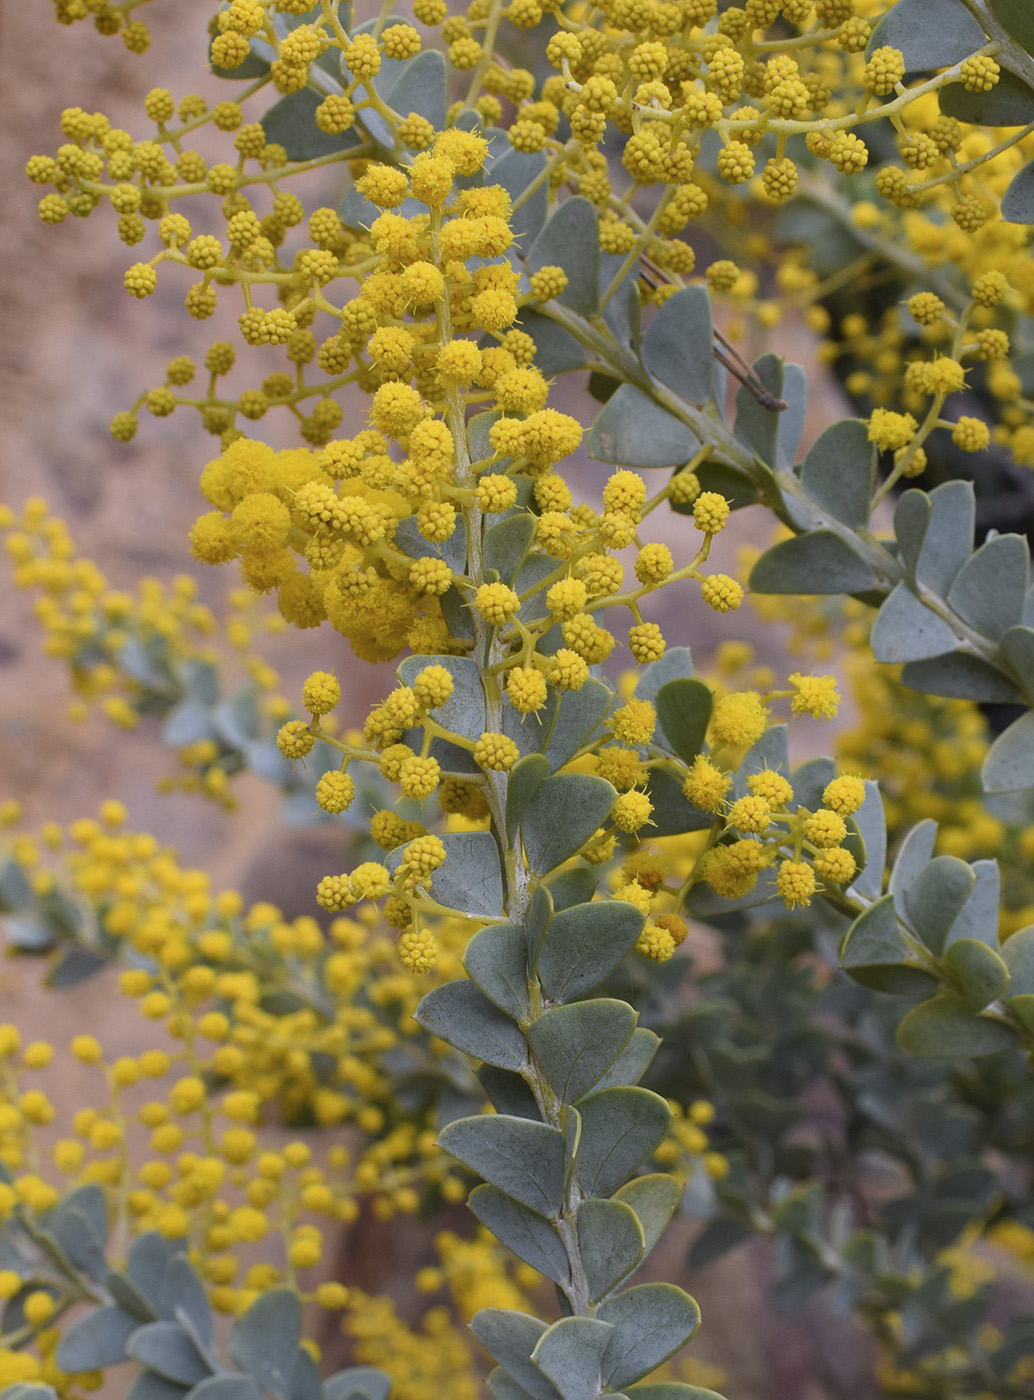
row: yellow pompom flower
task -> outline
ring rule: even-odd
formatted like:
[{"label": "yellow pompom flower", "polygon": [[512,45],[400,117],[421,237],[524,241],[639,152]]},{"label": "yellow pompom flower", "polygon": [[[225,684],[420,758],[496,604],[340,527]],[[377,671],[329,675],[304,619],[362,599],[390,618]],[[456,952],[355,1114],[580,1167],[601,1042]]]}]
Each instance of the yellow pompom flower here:
[{"label": "yellow pompom flower", "polygon": [[654,623],[644,623],[636,625],[629,629],[628,638],[629,649],[637,663],[644,665],[661,658],[666,650],[666,643],[659,626]]},{"label": "yellow pompom flower", "polygon": [[957,421],[952,432],[952,440],[962,450],[968,452],[984,451],[989,447],[991,437],[990,430],[986,422],[971,416],[961,416]]},{"label": "yellow pompom flower", "polygon": [[847,836],[846,825],[842,817],[832,810],[820,809],[805,820],[803,827],[805,839],[821,849],[829,849],[839,846]]},{"label": "yellow pompom flower", "polygon": [[638,831],[649,822],[654,807],[646,793],[634,790],[619,795],[613,804],[610,815],[613,823],[619,830],[631,834]]},{"label": "yellow pompom flower", "polygon": [[853,878],[857,869],[856,861],[851,852],[841,847],[835,847],[821,852],[814,857],[813,866],[815,874],[821,879],[830,883],[843,885],[849,883]]},{"label": "yellow pompom flower", "polygon": [[771,809],[767,799],[753,794],[739,799],[730,807],[727,818],[727,825],[744,833],[760,834],[767,830],[771,823]]},{"label": "yellow pompom flower", "polygon": [[652,961],[667,962],[674,954],[677,945],[670,931],[657,923],[647,923],[635,944],[635,950]]},{"label": "yellow pompom flower", "polygon": [[761,737],[767,727],[768,714],[758,693],[754,691],[734,692],[719,699],[714,706],[711,723],[711,735],[714,743],[735,747],[748,747]]},{"label": "yellow pompom flower", "polygon": [[643,584],[656,585],[664,582],[673,573],[674,563],[671,553],[666,545],[659,543],[651,543],[644,546],[638,553],[634,568],[637,579]]},{"label": "yellow pompom flower", "polygon": [[520,598],[514,590],[501,582],[480,585],[477,590],[474,601],[476,609],[487,621],[497,626],[503,625],[517,613],[520,607]]},{"label": "yellow pompom flower", "polygon": [[718,533],[726,526],[730,513],[730,503],[717,492],[705,491],[696,498],[693,509],[694,523],[703,533],[711,535]]},{"label": "yellow pompom flower", "polygon": [[550,658],[549,679],[560,691],[579,691],[589,678],[589,665],[581,655],[570,647],[562,647]]},{"label": "yellow pompom flower", "polygon": [[866,797],[865,785],[863,779],[849,775],[841,775],[831,781],[823,791],[822,799],[825,806],[841,816],[851,815],[863,805]]},{"label": "yellow pompom flower", "polygon": [[413,683],[414,695],[421,709],[430,710],[445,704],[453,693],[454,683],[452,676],[446,667],[437,664],[423,668],[418,674]]},{"label": "yellow pompom flower", "polygon": [[870,442],[874,443],[879,451],[895,451],[908,445],[911,441],[918,427],[917,420],[910,414],[903,414],[877,407],[871,414],[868,429],[868,437]]},{"label": "yellow pompom flower", "polygon": [[840,699],[836,679],[833,675],[809,676],[794,672],[789,678],[790,684],[795,687],[797,693],[791,699],[791,712],[796,715],[802,714],[826,720],[836,717]]},{"label": "yellow pompom flower", "polygon": [[701,584],[701,598],[712,610],[722,613],[737,610],[742,604],[744,593],[742,586],[728,575],[720,573],[706,577]]},{"label": "yellow pompom flower", "polygon": [[433,935],[425,930],[409,930],[401,935],[398,945],[399,958],[402,964],[408,971],[419,974],[433,970],[437,962],[437,947]]},{"label": "yellow pompom flower", "polygon": [[316,800],[319,807],[326,812],[337,814],[346,810],[355,798],[355,783],[347,773],[340,771],[329,771],[321,776],[316,787]]},{"label": "yellow pompom flower", "polygon": [[786,859],[781,863],[777,875],[777,889],[787,908],[791,908],[809,904],[816,888],[815,875],[812,866],[805,862]]},{"label": "yellow pompom flower", "polygon": [[611,724],[614,735],[623,743],[631,745],[647,744],[653,736],[656,726],[657,718],[654,706],[649,701],[632,699],[612,713]]},{"label": "yellow pompom flower", "polygon": [[507,699],[520,714],[531,714],[542,708],[546,703],[548,692],[545,676],[534,668],[514,667],[507,674]]},{"label": "yellow pompom flower", "polygon": [[487,730],[476,743],[473,753],[474,761],[482,768],[492,771],[508,772],[520,758],[520,752],[515,742],[507,736]]},{"label": "yellow pompom flower", "polygon": [[792,784],[781,774],[766,768],[760,772],[749,776],[747,780],[749,790],[753,795],[763,798],[772,810],[786,806],[793,796]]},{"label": "yellow pompom flower", "polygon": [[698,755],[693,764],[683,784],[683,794],[692,805],[705,812],[717,812],[724,802],[726,794],[732,783],[731,776],[723,772],[702,755]]},{"label": "yellow pompom flower", "polygon": [[302,702],[306,710],[315,716],[321,716],[332,711],[341,699],[341,688],[337,678],[328,672],[318,671],[310,674],[302,687]]}]

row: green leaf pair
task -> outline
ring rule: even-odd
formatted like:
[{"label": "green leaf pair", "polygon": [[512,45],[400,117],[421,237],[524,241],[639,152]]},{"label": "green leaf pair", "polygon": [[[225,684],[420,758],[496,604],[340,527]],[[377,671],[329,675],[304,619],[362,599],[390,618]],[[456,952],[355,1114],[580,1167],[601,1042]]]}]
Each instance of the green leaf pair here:
[{"label": "green leaf pair", "polygon": [[[690,1340],[699,1325],[699,1311],[691,1297],[673,1285],[658,1283],[635,1287],[602,1304],[594,1318],[578,1317],[564,1318],[550,1327],[529,1315],[501,1309],[485,1309],[475,1315],[472,1324],[475,1335],[500,1368],[488,1381],[496,1400],[513,1400],[530,1396],[534,1400],[593,1400],[600,1394],[619,1394],[621,1389],[655,1369]],[[689,1400],[695,1388],[679,1388],[679,1394]]]}]

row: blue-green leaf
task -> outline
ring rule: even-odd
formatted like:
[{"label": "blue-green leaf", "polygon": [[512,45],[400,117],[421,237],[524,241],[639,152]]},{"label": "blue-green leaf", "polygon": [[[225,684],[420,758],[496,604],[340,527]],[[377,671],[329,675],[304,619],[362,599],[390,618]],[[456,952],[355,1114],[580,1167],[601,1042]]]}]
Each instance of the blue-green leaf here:
[{"label": "blue-green leaf", "polygon": [[413,1013],[414,1019],[432,1034],[474,1058],[504,1069],[520,1071],[527,1065],[527,1044],[518,1026],[471,982],[461,979],[437,986],[426,994]]},{"label": "blue-green leaf", "polygon": [[96,1309],[76,1319],[63,1332],[58,1345],[56,1356],[58,1366],[67,1373],[101,1370],[124,1361],[127,1355],[126,1346],[130,1337],[140,1326],[140,1320],[116,1305]]},{"label": "blue-green leaf", "polygon": [[[515,203],[546,168],[546,158],[541,152],[527,153],[510,148],[491,168],[491,183],[505,188]],[[511,220],[511,227],[520,247],[528,248],[542,229],[548,209],[548,191],[544,182],[514,210]],[[499,141],[506,143],[505,133],[492,134],[492,147]]]},{"label": "blue-green leaf", "polygon": [[542,1115],[532,1090],[526,1081],[519,1074],[482,1064],[475,1073],[489,1101],[499,1114],[542,1122]]},{"label": "blue-green leaf", "polygon": [[688,832],[708,828],[715,819],[714,814],[707,814],[692,806],[685,797],[682,790],[683,784],[673,773],[661,768],[649,769],[646,791],[652,805],[650,836],[682,835]]},{"label": "blue-green leaf", "polygon": [[1029,54],[1034,54],[1034,16],[1026,0],[990,0],[991,11],[1011,36],[1018,41]]},{"label": "blue-green leaf", "polygon": [[1011,934],[1000,947],[1001,956],[1007,967],[1010,977],[1008,992],[1010,996],[1034,994],[1034,925],[1030,925]]},{"label": "blue-green leaf", "polygon": [[907,514],[903,513],[904,501],[914,493],[908,492],[903,496],[895,513],[895,526],[904,561],[917,582],[942,596],[947,594],[955,577],[971,556],[975,516],[975,493],[971,481],[951,480],[936,487],[925,500],[929,508],[914,557],[906,558],[906,544],[898,527],[899,512],[906,521]]},{"label": "blue-green leaf", "polygon": [[126,1347],[127,1354],[160,1376],[179,1385],[191,1387],[211,1375],[211,1370],[182,1326],[175,1322],[161,1320],[138,1327],[129,1340]]},{"label": "blue-green leaf", "polygon": [[642,930],[644,917],[637,907],[624,901],[608,900],[576,905],[555,914],[547,927],[535,960],[536,971],[547,997],[554,1003],[570,1001],[592,989],[614,970],[633,947]]},{"label": "blue-green leaf", "polygon": [[867,592],[877,585],[878,579],[870,565],[840,536],[821,528],[781,542],[764,553],[754,566],[749,581],[750,590],[761,593],[824,594]]},{"label": "blue-green leaf", "polygon": [[605,822],[616,798],[616,793],[611,784],[597,776],[578,773],[558,773],[547,779],[526,806],[521,823],[522,840],[530,868],[538,876],[547,874],[575,855]]},{"label": "blue-green leaf", "polygon": [[439,1136],[439,1145],[476,1174],[540,1215],[556,1218],[562,1206],[565,1161],[562,1135],[557,1129],[527,1119],[498,1114],[458,1119],[447,1125]]},{"label": "blue-green leaf", "polygon": [[1001,213],[1003,220],[1021,224],[1034,224],[1034,160],[1023,167],[1012,179],[1001,200]]},{"label": "blue-green leaf", "polygon": [[769,727],[747,751],[734,775],[733,792],[735,799],[744,796],[749,791],[748,778],[766,769],[788,774],[789,762],[788,727],[784,724],[777,724]]},{"label": "blue-green leaf", "polygon": [[645,1254],[649,1254],[655,1246],[679,1204],[682,1194],[682,1186],[675,1178],[663,1173],[652,1173],[647,1175],[634,1178],[615,1193],[614,1199],[632,1207],[640,1222],[644,1236]]},{"label": "blue-green leaf", "polygon": [[755,453],[758,459],[768,467],[789,468],[794,459],[803,428],[806,408],[807,383],[801,366],[783,362],[776,354],[766,353],[755,362],[753,369],[756,377],[775,398],[783,400],[785,406],[778,410],[763,402],[744,384],[736,394],[735,436]]},{"label": "blue-green leaf", "polygon": [[625,1085],[634,1085],[638,1083],[654,1058],[660,1045],[660,1039],[655,1033],[645,1028],[637,1028],[628,1043],[596,1084],[599,1089]]},{"label": "blue-green leaf", "polygon": [[1009,981],[1009,969],[999,954],[984,942],[969,937],[952,941],[945,954],[945,959],[955,973],[962,987],[963,995],[972,1008],[980,1010],[1000,996]]},{"label": "blue-green leaf", "polygon": [[447,832],[440,836],[448,854],[444,865],[434,872],[431,883],[431,893],[434,899],[446,907],[458,910],[472,917],[500,917],[503,912],[503,885],[497,842],[490,832]]},{"label": "blue-green leaf", "polygon": [[471,1320],[471,1327],[477,1339],[485,1350],[517,1384],[536,1400],[560,1400],[559,1393],[550,1381],[532,1364],[530,1357],[540,1337],[546,1330],[546,1324],[535,1317],[511,1310],[492,1308],[479,1310]]},{"label": "blue-green leaf", "polygon": [[[987,92],[969,92],[962,83],[952,83],[942,88],[938,94],[940,110],[945,115],[967,123],[988,126],[1014,127],[1026,125],[1034,120],[1034,92],[1028,84],[1006,69],[1001,72],[997,84]],[[1012,219],[1014,215],[1005,212],[1005,198],[1003,198],[1003,218]]]},{"label": "blue-green leaf", "polygon": [[555,1385],[565,1400],[595,1400],[599,1392],[601,1361],[611,1336],[612,1326],[598,1319],[585,1316],[570,1316],[553,1323],[539,1340],[532,1355],[532,1361]]},{"label": "blue-green leaf", "polygon": [[478,932],[468,943],[462,961],[469,977],[496,1006],[515,1020],[522,1020],[529,1011],[527,955],[527,940],[525,930],[517,924],[492,925]]},{"label": "blue-green leaf", "polygon": [[556,300],[587,318],[596,314],[598,306],[599,268],[599,242],[598,217],[594,207],[585,197],[575,196],[562,201],[548,220],[527,254],[528,269],[533,273],[545,266],[560,266],[567,275],[567,286]]},{"label": "blue-green leaf", "polygon": [[[613,703],[614,693],[605,683],[591,677],[578,691],[562,693],[551,729],[547,729],[548,740],[544,750],[552,771],[563,767],[592,739],[603,723]],[[510,712],[508,706],[503,714]]]},{"label": "blue-green leaf", "polygon": [[391,1378],[384,1372],[372,1366],[354,1366],[333,1374],[324,1381],[325,1400],[350,1400],[354,1396],[358,1400],[361,1395],[366,1400],[388,1400],[391,1389]]},{"label": "blue-green leaf", "polygon": [[981,27],[958,0],[898,0],[876,25],[867,49],[867,55],[882,46],[895,47],[903,52],[907,70],[913,72],[953,66],[987,43]]},{"label": "blue-green leaf", "polygon": [[387,102],[404,117],[415,113],[430,121],[435,130],[443,130],[446,124],[447,90],[445,56],[436,50],[426,49],[415,56],[397,76],[387,95]]},{"label": "blue-green leaf", "polygon": [[267,141],[282,145],[287,153],[289,160],[308,160],[344,151],[360,144],[360,137],[354,129],[338,134],[328,134],[317,126],[315,118],[316,109],[324,99],[324,94],[308,87],[281,97],[264,115],[261,122]]},{"label": "blue-green leaf", "polygon": [[967,561],[955,578],[948,594],[948,603],[964,620],[984,635],[998,640],[1011,628],[1021,623],[1028,584],[1029,551],[1026,539],[1019,534],[998,535],[986,541]]},{"label": "blue-green leaf", "polygon": [[88,979],[108,965],[109,959],[102,955],[83,948],[69,947],[61,951],[57,961],[46,975],[46,986],[53,988],[62,988],[74,986]]},{"label": "blue-green leaf", "polygon": [[529,1026],[528,1039],[538,1064],[563,1104],[575,1103],[597,1083],[631,1039],[636,1023],[636,1014],[625,1002],[609,999],[596,999],[550,1010]]},{"label": "blue-green leaf", "polygon": [[947,936],[946,947],[961,938],[973,938],[997,950],[999,943],[998,934],[1001,888],[1000,870],[995,859],[984,859],[972,862],[970,867],[976,880],[969,895],[951,926]]},{"label": "blue-green leaf", "polygon": [[508,838],[512,843],[527,807],[549,774],[549,763],[543,754],[526,754],[516,763],[510,773],[507,792],[506,822]]},{"label": "blue-green leaf", "polygon": [[436,722],[445,728],[468,737],[477,737],[484,730],[485,697],[478,665],[471,658],[443,655],[413,655],[404,659],[397,668],[397,674],[404,685],[411,686],[421,671],[430,666],[443,666],[449,673],[453,682],[453,690],[448,700],[434,709],[432,713]]},{"label": "blue-green leaf", "polygon": [[1012,627],[1001,639],[1000,647],[1003,654],[1015,670],[1028,698],[1034,704],[1034,629],[1027,625]]},{"label": "blue-green leaf", "polygon": [[551,1223],[494,1186],[482,1184],[471,1193],[468,1204],[475,1217],[507,1248],[519,1258],[562,1287],[570,1281],[570,1269],[567,1254],[559,1234]]},{"label": "blue-green leaf", "polygon": [[125,1392],[125,1400],[185,1400],[189,1391],[187,1387],[171,1381],[150,1370],[142,1370],[135,1378]]},{"label": "blue-green leaf", "polygon": [[502,582],[512,584],[529,551],[535,531],[535,518],[531,512],[514,512],[489,528],[484,536],[483,557],[485,571],[496,570]]},{"label": "blue-green leaf", "polygon": [[685,678],[668,681],[659,688],[654,700],[660,725],[671,748],[685,763],[691,764],[702,751],[714,704],[713,692],[707,683],[696,678]]},{"label": "blue-green leaf", "polygon": [[895,912],[893,895],[888,894],[869,907],[850,927],[841,947],[841,963],[845,971],[856,981],[880,991],[903,993],[932,988],[935,980],[920,969],[909,965],[909,949]]},{"label": "blue-green leaf", "polygon": [[617,1199],[609,1200],[590,1198],[582,1202],[578,1212],[577,1222],[579,1250],[586,1273],[591,1301],[598,1302],[633,1273],[646,1254],[645,1235],[637,1214],[631,1206]]},{"label": "blue-green leaf", "polygon": [[392,543],[411,558],[436,557],[444,560],[454,573],[465,573],[467,558],[467,533],[466,524],[462,516],[458,516],[453,532],[444,542],[428,542],[420,533],[416,515],[404,518],[396,528]]},{"label": "blue-green leaf", "polygon": [[925,694],[971,700],[983,703],[1020,703],[1023,697],[1012,681],[999,669],[971,653],[958,650],[920,660],[910,661],[903,668],[900,679],[904,685]]},{"label": "blue-green leaf", "polygon": [[170,747],[179,748],[215,737],[216,730],[210,706],[193,699],[186,698],[170,710],[162,725],[162,742]]},{"label": "blue-green leaf", "polygon": [[637,699],[654,702],[656,694],[663,685],[669,681],[693,676],[693,666],[691,652],[688,647],[669,647],[662,657],[644,667],[636,682],[635,695]]},{"label": "blue-green leaf", "polygon": [[850,839],[845,843],[855,856],[860,872],[850,886],[851,891],[871,901],[880,897],[886,860],[887,838],[886,818],[878,785],[874,780],[866,780],[866,797],[862,806],[853,816],[854,825],[862,844],[862,850],[858,849],[857,841]]},{"label": "blue-green leaf", "polygon": [[[191,1389],[191,1400],[262,1400],[262,1394],[252,1377],[236,1374],[211,1375]],[[327,1395],[326,1400],[332,1400],[331,1396]]]},{"label": "blue-green leaf", "polygon": [[990,792],[1009,792],[1034,787],[1034,710],[1028,710],[997,737],[985,758],[982,771],[983,787]]},{"label": "blue-green leaf", "polygon": [[893,894],[896,912],[903,919],[907,913],[904,901],[904,893],[933,857],[937,834],[937,823],[928,817],[912,827],[902,842],[889,877],[889,890]]},{"label": "blue-green leaf", "polygon": [[699,447],[699,441],[690,429],[632,385],[623,383],[606,404],[593,423],[589,438],[589,451],[596,460],[619,465],[644,468],[681,466],[691,459]]},{"label": "blue-green leaf", "polygon": [[154,1307],[156,1312],[161,1313],[161,1299],[165,1275],[172,1260],[187,1250],[186,1240],[169,1240],[154,1231],[148,1231],[134,1239],[129,1248],[126,1264],[126,1271],[132,1283]]},{"label": "blue-green leaf", "polygon": [[581,1135],[576,1164],[576,1173],[585,1195],[609,1197],[663,1141],[670,1122],[671,1112],[666,1102],[656,1094],[638,1087],[616,1087],[599,1091],[580,1101],[578,1108],[581,1119]]},{"label": "blue-green leaf", "polygon": [[643,339],[641,356],[644,367],[654,381],[665,386],[684,400],[701,406],[713,397],[714,377],[713,328],[710,297],[705,286],[685,287],[666,301],[656,313]]},{"label": "blue-green leaf", "polygon": [[278,1288],[261,1295],[233,1325],[229,1342],[230,1355],[238,1367],[252,1376],[263,1391],[287,1399],[296,1354],[301,1338],[302,1309],[298,1294],[292,1289]]},{"label": "blue-green leaf", "polygon": [[[487,1378],[486,1382],[488,1389],[494,1400],[536,1400],[534,1394],[516,1382],[509,1373],[500,1367],[496,1367]],[[543,1384],[549,1384],[544,1377],[540,1377]],[[552,1393],[556,1395],[555,1388],[551,1387]]]},{"label": "blue-green leaf", "polygon": [[937,956],[943,952],[949,929],[961,911],[975,883],[976,877],[970,865],[955,856],[938,856],[926,866],[904,892],[904,904],[910,922],[928,948]]},{"label": "blue-green leaf", "polygon": [[579,903],[591,902],[597,886],[597,880],[591,869],[585,866],[571,868],[552,877],[547,883],[554,911],[558,912]]},{"label": "blue-green leaf", "polygon": [[692,1297],[671,1283],[651,1283],[633,1287],[604,1302],[596,1315],[614,1326],[615,1330],[608,1346],[604,1364],[604,1378],[608,1389],[615,1390],[643,1378],[679,1350],[692,1338],[700,1324],[700,1311]]},{"label": "blue-green leaf", "polygon": [[949,996],[939,996],[915,1006],[902,1020],[897,1033],[897,1044],[904,1052],[922,1058],[955,1060],[992,1053],[1016,1046],[1018,1037],[1014,1030],[1003,1023],[975,1012],[966,1000]]},{"label": "blue-green leaf", "polygon": [[885,663],[911,661],[941,655],[954,647],[959,639],[947,622],[920,601],[907,582],[901,581],[889,594],[880,608],[871,631],[870,644],[875,660]]},{"label": "blue-green leaf", "polygon": [[109,1293],[122,1310],[137,1318],[139,1322],[148,1322],[156,1319],[157,1314],[156,1310],[140,1290],[129,1279],[126,1275],[116,1270],[109,1270],[104,1281]]},{"label": "blue-green leaf", "polygon": [[711,1389],[686,1383],[665,1381],[634,1386],[628,1390],[627,1400],[724,1400],[726,1399]]},{"label": "blue-green leaf", "polygon": [[547,376],[588,367],[591,357],[584,347],[562,327],[543,314],[527,309],[521,309],[520,329],[533,338],[536,347],[535,366]]},{"label": "blue-green leaf", "polygon": [[801,477],[802,487],[812,501],[828,514],[850,526],[863,528],[867,525],[875,479],[876,456],[874,445],[869,441],[867,425],[860,419],[844,419],[825,430],[814,443],[806,456]]}]

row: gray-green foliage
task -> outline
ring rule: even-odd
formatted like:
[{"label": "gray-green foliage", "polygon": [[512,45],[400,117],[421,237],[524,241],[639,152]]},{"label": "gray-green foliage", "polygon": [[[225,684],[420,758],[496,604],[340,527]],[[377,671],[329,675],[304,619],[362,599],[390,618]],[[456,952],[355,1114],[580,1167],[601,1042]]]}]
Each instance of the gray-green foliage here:
[{"label": "gray-green foliage", "polygon": [[[204,1284],[188,1258],[188,1242],[149,1231],[133,1239],[123,1264],[109,1263],[107,1206],[100,1186],[79,1186],[36,1219],[19,1210],[5,1224],[1,1243],[4,1267],[22,1275],[22,1287],[4,1307],[3,1332],[17,1345],[25,1297],[42,1288],[54,1297],[58,1316],[80,1303],[89,1306],[63,1329],[55,1356],[57,1365],[69,1374],[102,1370],[129,1361],[138,1369],[127,1394],[137,1400],[261,1400],[387,1400],[391,1383],[385,1374],[371,1367],[348,1368],[321,1382],[309,1351],[302,1344],[302,1307],[297,1292],[285,1288],[265,1292],[233,1323],[225,1357],[215,1339],[212,1310]],[[53,1400],[54,1390],[42,1384],[6,1387],[6,1400]]]},{"label": "gray-green foliage", "polygon": [[[636,1084],[647,1062],[641,1055],[624,1060],[630,1074],[612,1073],[637,1036],[635,1012],[620,1000],[596,998],[564,1004],[571,992],[586,993],[606,977],[638,936],[643,917],[631,905],[587,903],[545,917],[542,933],[511,924],[488,928],[472,941],[465,962],[470,981],[448,983],[426,996],[415,1014],[422,1025],[469,1054],[517,1074],[530,1090],[522,1115],[505,1111],[453,1121],[441,1134],[440,1144],[486,1183],[471,1194],[471,1210],[502,1242],[556,1283],[567,1314],[550,1326],[522,1313],[490,1308],[475,1315],[474,1332],[500,1368],[489,1381],[495,1395],[593,1400],[639,1381],[692,1338],[700,1319],[691,1297],[669,1283],[620,1289],[646,1258],[681,1195],[673,1178],[655,1175],[630,1179],[667,1132],[670,1111],[664,1101]],[[691,1397],[692,1388],[679,1387],[672,1395]]]}]

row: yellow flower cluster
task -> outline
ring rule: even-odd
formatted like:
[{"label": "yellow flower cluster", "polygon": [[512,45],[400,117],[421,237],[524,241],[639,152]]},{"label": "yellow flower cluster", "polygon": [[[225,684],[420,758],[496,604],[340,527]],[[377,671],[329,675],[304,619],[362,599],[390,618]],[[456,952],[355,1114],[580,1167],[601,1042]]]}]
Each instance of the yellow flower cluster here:
[{"label": "yellow flower cluster", "polygon": [[[43,652],[66,663],[75,696],[68,708],[68,719],[80,723],[95,708],[120,729],[135,729],[143,715],[166,712],[188,694],[192,679],[203,675],[216,690],[223,679],[236,679],[259,693],[258,715],[268,728],[286,713],[286,703],[277,695],[278,673],[252,646],[257,634],[279,630],[284,624],[280,616],[261,616],[251,590],[231,591],[227,618],[221,619],[199,601],[197,580],[180,573],[167,583],[150,576],[142,578],[132,592],[114,588],[95,562],[80,555],[64,521],[53,515],[42,498],[32,497],[18,513],[0,504],[0,525],[16,588],[36,594],[32,610],[43,634]],[[231,809],[234,803],[230,779],[241,763],[228,743],[209,737],[177,747],[179,772],[161,780],[161,789],[197,791]],[[236,654],[237,666],[224,664]]]},{"label": "yellow flower cluster", "polygon": [[[83,947],[122,947],[155,969],[123,972],[120,988],[154,1024],[162,1047],[105,1067],[109,1102],[82,1113],[80,1138],[88,1150],[63,1145],[55,1161],[67,1176],[122,1190],[135,1229],[186,1230],[182,1211],[195,1207],[163,1162],[185,1152],[223,1161],[203,1199],[208,1202],[230,1168],[252,1171],[258,1150],[254,1129],[273,1110],[288,1123],[351,1124],[359,1130],[362,1142],[351,1160],[338,1160],[332,1187],[320,1196],[329,1219],[353,1219],[359,1196],[371,1196],[378,1216],[414,1211],[429,1183],[451,1200],[464,1188],[434,1146],[434,1128],[399,1111],[384,1060],[402,1038],[414,1049],[410,1016],[420,996],[412,980],[397,968],[392,940],[381,932],[372,909],[333,920],[325,931],[309,916],[288,920],[270,903],[246,907],[236,892],[213,893],[207,874],[182,867],[153,837],[127,831],[120,803],[106,803],[98,820],[78,820],[66,831],[50,823],[34,836],[15,833],[6,840],[36,899],[79,919]],[[15,1095],[7,1120],[0,1115],[0,1157],[12,1171],[28,1165],[33,1125],[47,1124],[54,1114],[46,1097],[33,1089]],[[129,1121],[142,1122],[161,1161],[130,1179],[125,1134]],[[442,980],[458,975],[463,929],[445,920],[436,929]],[[70,1049],[84,1063],[103,1063],[103,1049],[90,1037],[77,1037]],[[20,1056],[26,1070],[47,1065],[50,1047],[29,1045]],[[153,1097],[130,1111],[121,1095],[147,1087]],[[267,1187],[252,1187],[241,1177],[250,1204],[264,1210]],[[1,1042],[15,1056],[19,1048],[13,1028]],[[11,827],[18,813],[6,809],[0,816]]]}]

